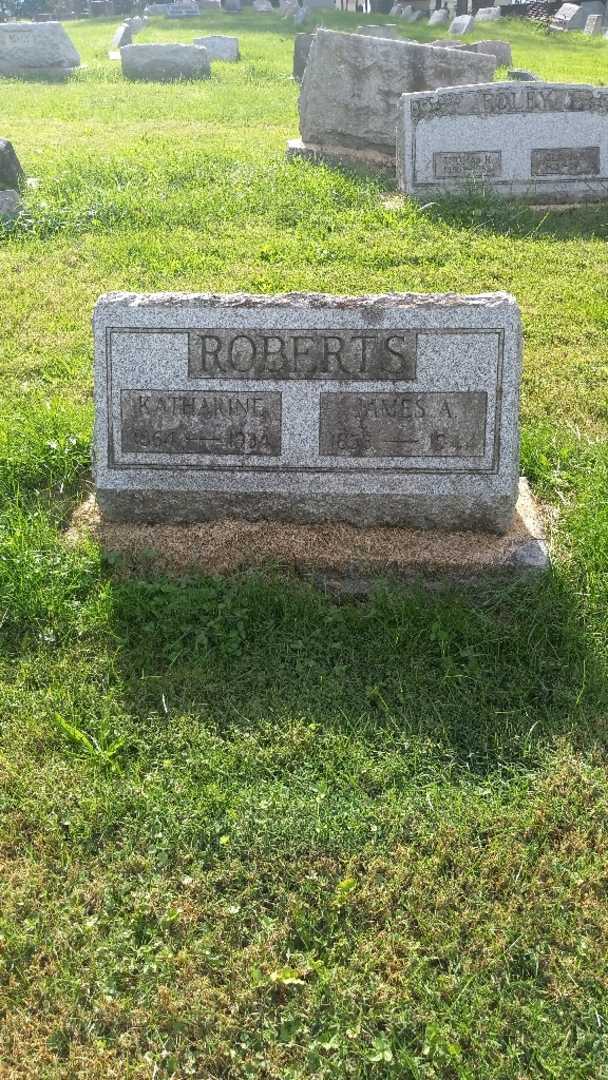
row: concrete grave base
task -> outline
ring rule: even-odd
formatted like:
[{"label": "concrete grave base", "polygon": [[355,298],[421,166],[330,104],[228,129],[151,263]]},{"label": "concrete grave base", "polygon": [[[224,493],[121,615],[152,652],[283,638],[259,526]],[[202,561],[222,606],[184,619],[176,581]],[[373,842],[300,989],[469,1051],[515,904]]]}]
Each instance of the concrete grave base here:
[{"label": "concrete grave base", "polygon": [[323,163],[332,167],[339,167],[351,170],[365,175],[384,176],[394,179],[396,170],[396,157],[390,154],[371,150],[362,150],[349,147],[335,146],[323,146],[304,142],[300,139],[288,140],[287,149],[287,159],[301,158],[316,164]]},{"label": "concrete grave base", "polygon": [[264,520],[251,522],[229,518],[204,523],[160,525],[104,521],[93,496],[76,511],[67,538],[72,542],[91,534],[120,572],[128,574],[147,572],[175,575],[197,573],[222,575],[271,565],[299,575],[337,594],[366,595],[382,580],[402,583],[420,581],[432,586],[459,584],[474,586],[486,582],[512,582],[536,575],[549,569],[550,559],[540,517],[526,481],[521,479],[514,523],[505,535],[387,527],[360,528],[342,523],[303,525]]}]

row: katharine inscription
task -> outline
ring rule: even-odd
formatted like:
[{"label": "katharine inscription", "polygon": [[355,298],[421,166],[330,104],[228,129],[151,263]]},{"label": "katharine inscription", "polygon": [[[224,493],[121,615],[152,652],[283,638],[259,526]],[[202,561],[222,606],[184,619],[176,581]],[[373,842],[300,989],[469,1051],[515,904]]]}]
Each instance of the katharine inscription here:
[{"label": "katharine inscription", "polygon": [[327,392],[320,395],[320,455],[325,456],[350,457],[480,457],[484,456],[487,410],[487,394],[481,391],[388,394]]},{"label": "katharine inscription", "polygon": [[168,392],[157,390],[123,390],[121,394],[121,448],[124,453],[146,453],[216,455],[253,455],[276,457],[281,454],[281,394],[277,392]]},{"label": "katharine inscription", "polygon": [[409,331],[376,331],[368,328],[363,332],[344,330],[289,330],[271,331],[215,329],[190,331],[188,343],[188,373],[190,378],[203,379],[229,378],[234,379],[312,380],[317,379],[337,381],[360,380],[414,380],[416,375],[416,333]]}]

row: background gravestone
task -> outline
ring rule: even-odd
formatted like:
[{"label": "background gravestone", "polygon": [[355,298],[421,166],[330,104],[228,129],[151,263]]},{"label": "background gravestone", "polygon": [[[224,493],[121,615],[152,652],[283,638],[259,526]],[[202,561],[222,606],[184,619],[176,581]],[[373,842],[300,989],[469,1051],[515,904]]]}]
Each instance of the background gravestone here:
[{"label": "background gravestone", "polygon": [[0,75],[43,78],[63,78],[80,66],[80,57],[60,22],[31,23],[10,23],[0,24]]},{"label": "background gravestone", "polygon": [[124,23],[119,26],[114,35],[111,44],[111,48],[113,51],[118,50],[122,47],[132,44],[132,40],[133,34],[131,26],[127,23]]},{"label": "background gravestone", "polygon": [[119,50],[124,78],[135,80],[168,81],[183,79],[200,79],[209,78],[211,73],[208,55],[205,49],[194,45],[174,44],[155,44],[130,45]]},{"label": "background gravestone", "polygon": [[603,21],[602,15],[591,15],[587,17],[586,23],[584,29],[585,33],[591,36],[595,36],[602,33]]},{"label": "background gravestone", "polygon": [[582,4],[563,3],[553,18],[550,25],[552,30],[561,30],[565,31],[584,30],[588,16],[598,14],[604,16],[605,12],[605,4],[600,0],[584,0]]},{"label": "background gravestone", "polygon": [[25,175],[13,147],[12,143],[7,140],[0,139],[0,190],[13,189],[17,191],[25,179]]},{"label": "background gravestone", "polygon": [[608,88],[571,84],[533,82],[529,85],[517,82],[403,95],[397,132],[399,186],[402,191],[424,199],[441,194],[468,193],[475,186],[507,197],[522,196],[545,202],[585,202],[608,198]]},{"label": "background gravestone", "polygon": [[468,52],[481,53],[488,55],[493,55],[496,59],[498,66],[509,66],[512,62],[512,51],[510,43],[493,39],[479,42],[452,42],[445,40],[438,40],[430,44],[435,46],[459,50]]},{"label": "background gravestone", "polygon": [[194,40],[193,45],[206,48],[209,60],[236,61],[240,60],[239,39],[234,37],[219,35],[211,35],[209,36],[201,37]]},{"label": "background gravestone", "polygon": [[347,521],[360,526],[378,523],[504,531],[512,524],[519,487],[518,405],[521,364],[521,324],[514,298],[502,293],[468,297],[397,295],[352,298],[303,294],[244,296],[108,294],[95,308],[95,478],[98,501],[106,517],[121,520],[174,521],[234,517],[308,522]]},{"label": "background gravestone", "polygon": [[306,65],[299,102],[301,141],[290,142],[288,156],[301,156],[375,168],[394,169],[397,112],[400,95],[414,88],[463,85],[491,79],[496,68],[496,61],[492,56],[431,47],[411,42],[374,38],[319,29],[314,36]]},{"label": "background gravestone", "polygon": [[394,24],[380,25],[369,24],[356,27],[357,34],[375,37],[394,39],[398,38],[397,28]]},{"label": "background gravestone", "polygon": [[472,32],[475,26],[475,17],[472,15],[464,14],[462,15],[458,15],[452,22],[449,28],[449,34],[460,36]]},{"label": "background gravestone", "polygon": [[21,201],[19,193],[15,190],[6,189],[8,190],[0,190],[0,222],[10,222],[16,220],[21,211]]},{"label": "background gravestone", "polygon": [[293,72],[293,79],[301,83],[314,34],[312,33],[297,33],[294,39]]}]

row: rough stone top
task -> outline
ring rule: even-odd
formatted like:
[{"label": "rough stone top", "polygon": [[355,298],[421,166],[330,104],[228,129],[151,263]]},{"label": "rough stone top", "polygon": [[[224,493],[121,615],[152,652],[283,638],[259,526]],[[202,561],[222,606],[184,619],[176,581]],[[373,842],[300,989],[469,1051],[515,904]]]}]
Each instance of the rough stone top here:
[{"label": "rough stone top", "polygon": [[333,318],[341,311],[350,316],[359,315],[363,321],[372,322],[393,312],[408,309],[419,311],[424,309],[448,311],[452,309],[461,311],[464,304],[471,310],[508,307],[518,308],[515,298],[506,292],[469,295],[453,294],[423,294],[407,293],[363,295],[358,297],[296,292],[275,295],[182,293],[165,292],[146,294],[123,292],[111,292],[101,296],[97,302],[94,313],[94,323],[111,321],[114,309],[120,312],[121,321],[132,315],[135,322],[143,310],[156,309],[164,318],[172,311],[179,312],[180,326],[189,315],[196,321],[198,307],[215,310],[218,318],[222,312],[260,313],[263,319],[265,311],[285,309],[291,314],[299,308],[303,313],[324,311]]},{"label": "rough stone top", "polygon": [[404,95],[411,104],[412,116],[417,119],[455,115],[467,115],[494,116],[522,113],[532,114],[562,112],[584,112],[608,113],[608,87],[598,87],[586,84],[574,84],[512,81],[441,88],[433,91],[417,92]]}]

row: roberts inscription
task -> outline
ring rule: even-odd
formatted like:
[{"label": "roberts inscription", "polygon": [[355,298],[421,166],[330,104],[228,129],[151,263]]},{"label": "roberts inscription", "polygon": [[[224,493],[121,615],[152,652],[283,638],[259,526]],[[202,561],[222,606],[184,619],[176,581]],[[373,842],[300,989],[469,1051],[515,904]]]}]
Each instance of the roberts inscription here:
[{"label": "roberts inscription", "polygon": [[371,328],[363,332],[340,330],[282,330],[278,332],[267,332],[235,330],[200,330],[190,332],[188,347],[190,378],[207,379],[226,377],[232,379],[329,380],[335,381],[364,380],[413,380],[416,372],[416,334],[412,332],[378,332]]}]

